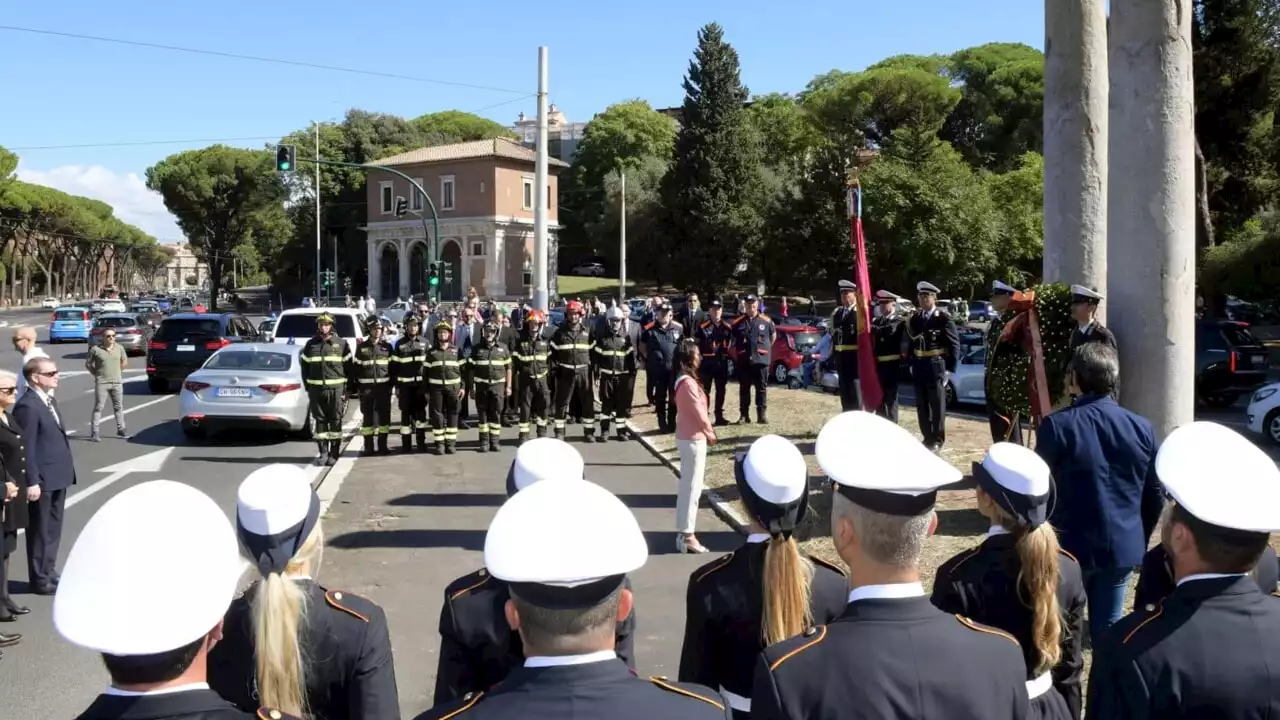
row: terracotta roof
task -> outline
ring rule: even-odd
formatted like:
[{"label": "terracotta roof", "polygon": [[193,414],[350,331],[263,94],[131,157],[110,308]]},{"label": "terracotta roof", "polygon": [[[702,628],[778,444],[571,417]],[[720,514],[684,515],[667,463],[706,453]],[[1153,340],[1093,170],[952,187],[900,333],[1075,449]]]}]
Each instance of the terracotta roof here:
[{"label": "terracotta roof", "polygon": [[[517,142],[506,138],[490,139],[424,147],[375,161],[368,164],[390,166],[432,163],[483,158],[502,158],[531,163],[536,163],[536,155],[533,149],[525,147]],[[567,167],[569,164],[550,156],[548,162],[550,166]]]}]

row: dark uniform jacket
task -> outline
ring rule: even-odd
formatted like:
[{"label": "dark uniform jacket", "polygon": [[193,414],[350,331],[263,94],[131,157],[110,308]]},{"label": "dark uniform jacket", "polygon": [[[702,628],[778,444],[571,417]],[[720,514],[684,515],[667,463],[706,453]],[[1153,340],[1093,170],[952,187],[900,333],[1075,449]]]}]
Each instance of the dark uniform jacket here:
[{"label": "dark uniform jacket", "polygon": [[[307,703],[315,720],[398,720],[400,716],[392,650],[386,618],[382,608],[367,599],[344,592],[327,590],[311,580],[302,580],[308,596],[302,643],[306,666]],[[257,707],[251,600],[259,585],[253,585],[230,606],[224,622],[223,638],[209,654],[208,679],[211,688],[244,710]]]},{"label": "dark uniform jacket", "polygon": [[529,668],[522,666],[515,668],[504,682],[488,692],[469,693],[453,703],[435,707],[419,716],[420,720],[724,720],[730,716],[721,698],[708,688],[669,682],[662,678],[640,679],[621,660],[605,660],[585,664]]},{"label": "dark uniform jacket", "polygon": [[675,373],[676,354],[680,342],[684,337],[684,329],[679,323],[670,322],[665,328],[656,322],[644,328],[641,338],[646,364],[646,371],[653,373]]},{"label": "dark uniform jacket", "polygon": [[849,603],[843,615],[828,625],[815,627],[802,636],[768,647],[760,656],[755,675],[752,720],[828,718],[883,720],[992,720],[1023,719],[1028,711],[1024,660],[1016,639],[1006,633],[936,609],[926,596],[894,599],[868,598]]},{"label": "dark uniform jacket", "polygon": [[709,369],[713,368],[718,369],[726,366],[729,358],[729,351],[734,341],[732,326],[722,318],[720,322],[715,323],[710,320],[705,321],[698,326],[695,332],[695,338],[698,343],[703,367]]},{"label": "dark uniform jacket", "polygon": [[429,342],[420,335],[412,337],[406,335],[398,341],[393,352],[391,359],[392,374],[395,382],[399,387],[421,385],[423,378],[423,365],[425,361],[426,353],[430,346]]},{"label": "dark uniform jacket", "polygon": [[142,696],[129,696],[102,694],[75,720],[293,720],[298,719],[268,708],[261,708],[254,712],[241,710],[225,700],[212,690],[194,689],[176,692]]},{"label": "dark uniform jacket", "polygon": [[[1147,552],[1144,557],[1135,593],[1134,608],[1138,609],[1148,605],[1153,606],[1172,593],[1176,586],[1174,578],[1171,558],[1162,545],[1158,544]],[[1256,582],[1261,592],[1274,595],[1277,591],[1280,569],[1276,552],[1268,545],[1258,562],[1249,574]]]},{"label": "dark uniform jacket", "polygon": [[516,374],[520,377],[528,379],[536,379],[545,377],[548,370],[550,347],[548,341],[539,336],[531,339],[526,331],[521,333],[513,352],[513,358]]},{"label": "dark uniform jacket", "polygon": [[1145,606],[1120,620],[1095,648],[1088,688],[1088,718],[1097,720],[1200,719],[1280,718],[1280,601],[1259,591],[1256,582],[1245,575],[1221,578],[1193,580],[1177,587],[1171,595],[1148,610]]},{"label": "dark uniform jacket", "polygon": [[[757,656],[765,648],[762,634],[764,565],[767,543],[748,543],[736,551],[702,566],[690,576],[686,601],[686,624],[678,678],[683,682],[693,682],[750,699]],[[810,605],[815,624],[827,624],[841,615],[847,603],[848,583],[843,571],[814,558]]]},{"label": "dark uniform jacket", "polygon": [[343,386],[346,382],[346,365],[353,357],[344,339],[334,334],[330,334],[327,338],[317,335],[308,340],[300,353],[301,368],[304,381],[308,389],[327,386]]},{"label": "dark uniform jacket", "polygon": [[[492,576],[484,568],[456,580],[447,587],[439,621],[441,641],[433,705],[440,705],[474,693],[488,690],[502,681],[525,660],[520,635],[511,629],[505,618],[504,607],[510,596],[508,583]],[[634,643],[635,611],[617,627],[616,652],[628,667],[634,668]],[[629,578],[624,586],[630,588]]]},{"label": "dark uniform jacket", "polygon": [[877,364],[880,371],[893,370],[901,367],[902,359],[902,349],[905,338],[905,320],[895,313],[891,315],[876,316],[872,321],[872,333]]},{"label": "dark uniform jacket", "polygon": [[635,349],[632,345],[630,336],[626,333],[624,327],[622,333],[616,335],[607,327],[597,336],[591,350],[593,365],[597,373],[601,375],[613,375],[632,374],[636,372]]},{"label": "dark uniform jacket", "polygon": [[434,345],[427,351],[424,362],[424,378],[428,389],[436,389],[442,387],[457,389],[461,385],[462,369],[464,361],[460,360],[458,349],[452,345],[444,347]]},{"label": "dark uniform jacket", "polygon": [[[29,513],[25,493],[28,485],[26,475],[26,448],[16,420],[5,412],[5,422],[0,422],[0,469],[3,475],[0,482],[10,482],[18,487],[19,495],[7,503],[2,503],[3,527],[4,531],[11,533],[28,526]],[[6,551],[0,547],[0,553]]]},{"label": "dark uniform jacket", "polygon": [[1107,328],[1094,320],[1085,330],[1077,329],[1073,331],[1069,343],[1068,358],[1079,346],[1093,342],[1101,343],[1109,346],[1113,349],[1118,349],[1114,334]]},{"label": "dark uniform jacket", "polygon": [[[981,545],[950,558],[937,570],[932,596],[932,603],[942,611],[964,616],[1007,632],[1018,640],[1024,657],[1027,681],[1037,677],[1032,624],[1033,616],[1024,599],[1026,595],[1019,578],[1022,566],[1015,545],[1015,536],[1008,534],[998,534],[987,538]],[[1082,709],[1083,650],[1086,598],[1080,566],[1069,554],[1062,552],[1059,557],[1059,577],[1057,597],[1063,621],[1060,645],[1062,655],[1057,665],[1051,668],[1053,686],[1065,701],[1071,718],[1080,718]]]},{"label": "dark uniform jacket", "polygon": [[733,325],[739,364],[769,365],[771,361],[772,347],[776,337],[776,328],[770,317],[760,312],[754,319],[744,314],[734,319]]},{"label": "dark uniform jacket", "polygon": [[552,366],[557,369],[576,371],[588,369],[590,362],[591,337],[586,321],[578,324],[576,329],[567,322],[563,323],[555,332],[551,339],[549,344],[552,355]]},{"label": "dark uniform jacket", "polygon": [[911,365],[913,376],[918,379],[932,379],[941,378],[944,372],[955,372],[960,350],[958,331],[948,312],[936,307],[932,314],[926,317],[923,311],[915,312],[906,322],[906,336],[904,341],[911,352]]},{"label": "dark uniform jacket", "polygon": [[467,369],[471,379],[475,382],[489,385],[506,383],[508,369],[512,359],[511,353],[506,346],[495,340],[494,344],[490,345],[482,338],[478,339],[467,362]]},{"label": "dark uniform jacket", "polygon": [[841,307],[836,308],[831,317],[830,326],[832,334],[832,352],[838,357],[847,357],[856,366],[858,343],[858,315],[856,307]]},{"label": "dark uniform jacket", "polygon": [[514,327],[508,326],[500,326],[497,341],[505,346],[514,353],[518,340],[519,334]]},{"label": "dark uniform jacket", "polygon": [[368,387],[390,383],[392,379],[392,371],[391,366],[393,350],[389,342],[385,340],[379,340],[375,342],[371,339],[365,339],[358,344],[353,361],[356,379],[361,387]]}]

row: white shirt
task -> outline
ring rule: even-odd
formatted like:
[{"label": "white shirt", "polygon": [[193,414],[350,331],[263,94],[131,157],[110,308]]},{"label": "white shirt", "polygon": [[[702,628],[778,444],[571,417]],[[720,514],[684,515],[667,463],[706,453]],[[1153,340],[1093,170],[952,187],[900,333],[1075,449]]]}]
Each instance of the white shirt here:
[{"label": "white shirt", "polygon": [[596,652],[576,655],[554,656],[538,656],[526,658],[524,667],[545,667],[578,665],[594,663],[618,659],[616,650],[604,650]]},{"label": "white shirt", "polygon": [[29,361],[35,358],[48,358],[47,353],[33,344],[23,356],[21,366],[18,371],[18,381],[15,399],[21,399],[27,388],[27,382],[22,370]]},{"label": "white shirt", "polygon": [[1002,526],[994,525],[988,529],[987,534],[988,538],[1000,535],[1005,535],[1010,534],[1009,531]]},{"label": "white shirt", "polygon": [[1079,325],[1079,331],[1081,334],[1085,334],[1089,332],[1096,322],[1095,320],[1090,320],[1089,322]]},{"label": "white shirt", "polygon": [[848,597],[850,603],[863,599],[899,599],[919,597],[923,597],[925,593],[922,583],[918,582],[900,583],[861,586],[851,590]]},{"label": "white shirt", "polygon": [[749,535],[746,541],[749,544],[757,544],[769,541],[771,536],[765,533],[754,533]]},{"label": "white shirt", "polygon": [[209,690],[210,686],[204,682],[195,682],[176,686],[141,692],[124,690],[113,686],[108,686],[102,694],[126,697],[133,697],[163,695],[189,691],[205,690]]},{"label": "white shirt", "polygon": [[1234,577],[1244,577],[1247,573],[1202,573],[1186,576],[1177,582],[1177,587],[1185,583],[1197,580],[1207,580]]}]

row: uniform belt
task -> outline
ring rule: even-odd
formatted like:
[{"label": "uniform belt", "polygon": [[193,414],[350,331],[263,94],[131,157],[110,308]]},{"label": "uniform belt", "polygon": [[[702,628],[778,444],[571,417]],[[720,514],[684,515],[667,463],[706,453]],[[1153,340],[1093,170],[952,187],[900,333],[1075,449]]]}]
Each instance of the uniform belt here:
[{"label": "uniform belt", "polygon": [[618,370],[603,368],[598,368],[598,372],[603,375],[621,375],[626,374],[630,371],[624,370]]},{"label": "uniform belt", "polygon": [[887,362],[900,360],[901,355],[895,354],[889,354],[877,356],[877,361],[882,362]]},{"label": "uniform belt", "polygon": [[1026,681],[1026,688],[1029,699],[1033,699],[1048,692],[1052,687],[1052,676],[1050,672],[1046,672],[1032,680]]},{"label": "uniform belt", "polygon": [[506,384],[506,377],[503,378],[494,379],[480,378],[474,378],[472,382],[483,384]]},{"label": "uniform belt", "polygon": [[944,349],[933,349],[931,350],[919,350],[915,351],[915,356],[921,358],[938,357],[944,355],[947,351]]},{"label": "uniform belt", "polygon": [[444,379],[428,378],[428,384],[435,385],[456,385],[461,383],[461,378],[448,378]]},{"label": "uniform belt", "polygon": [[752,703],[751,699],[732,692],[720,685],[719,692],[733,709],[741,712],[750,713]]},{"label": "uniform belt", "polygon": [[543,371],[532,375],[528,373],[522,372],[519,376],[526,379],[541,379],[547,377],[547,371]]},{"label": "uniform belt", "polygon": [[381,377],[377,378],[358,378],[358,382],[361,384],[377,384],[386,383],[390,381],[390,377]]},{"label": "uniform belt", "polygon": [[855,344],[851,345],[837,345],[834,347],[834,351],[839,352],[852,351],[856,351],[859,347]]},{"label": "uniform belt", "polygon": [[556,362],[556,368],[569,369],[574,369],[572,370],[588,368],[590,364],[570,364]]}]

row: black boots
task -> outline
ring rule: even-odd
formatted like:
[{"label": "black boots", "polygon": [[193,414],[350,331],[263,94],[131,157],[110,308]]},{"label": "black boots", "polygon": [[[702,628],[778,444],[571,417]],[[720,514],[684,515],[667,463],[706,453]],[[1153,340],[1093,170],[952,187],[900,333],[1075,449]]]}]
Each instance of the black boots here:
[{"label": "black boots", "polygon": [[412,433],[401,433],[401,443],[400,450],[402,454],[410,454],[413,450],[413,437]]},{"label": "black boots", "polygon": [[750,420],[749,410],[744,409],[740,412],[740,416],[737,422],[740,425],[744,425],[751,424],[751,418]]},{"label": "black boots", "polygon": [[491,432],[489,439],[489,449],[493,452],[500,452],[500,435],[496,432]]},{"label": "black boots", "polygon": [[759,424],[767,424],[766,409],[760,406],[757,410],[757,416]]},{"label": "black boots", "polygon": [[416,433],[416,440],[418,447],[418,452],[428,452],[428,445],[426,437],[426,430],[418,430]]},{"label": "black boots", "polygon": [[562,426],[557,426],[554,430],[554,437],[557,439],[564,440],[566,436],[566,429]]},{"label": "black boots", "polygon": [[331,440],[328,444],[328,457],[326,458],[325,465],[329,466],[333,466],[341,456],[341,440]]},{"label": "black boots", "polygon": [[530,439],[530,433],[527,431],[523,431],[518,434],[518,446],[522,445]]},{"label": "black boots", "polygon": [[390,451],[389,448],[389,436],[386,434],[377,435],[378,454],[383,455],[388,455]]},{"label": "black boots", "polygon": [[478,451],[483,453],[486,452],[500,452],[500,433],[492,431],[479,434],[479,442]]},{"label": "black boots", "polygon": [[480,432],[479,437],[478,452],[485,453],[489,452],[490,442],[489,444],[490,434],[487,432]]},{"label": "black boots", "polygon": [[611,423],[607,420],[600,422],[600,426],[598,434],[595,437],[595,442],[599,443],[603,443],[607,442]]},{"label": "black boots", "polygon": [[595,429],[591,427],[584,427],[584,437],[583,442],[589,444],[595,442]]},{"label": "black boots", "polygon": [[440,456],[445,453],[445,441],[441,440],[436,440],[433,445],[432,452],[435,455]]},{"label": "black boots", "polygon": [[544,422],[541,424],[536,425],[536,437],[541,438],[547,437],[548,430],[547,428],[547,424]]},{"label": "black boots", "polygon": [[445,440],[445,448],[444,450],[445,454],[456,454],[456,440],[452,439]]},{"label": "black boots", "polygon": [[370,456],[376,453],[375,452],[374,437],[370,435],[365,435],[363,438],[363,445],[362,456]]}]

